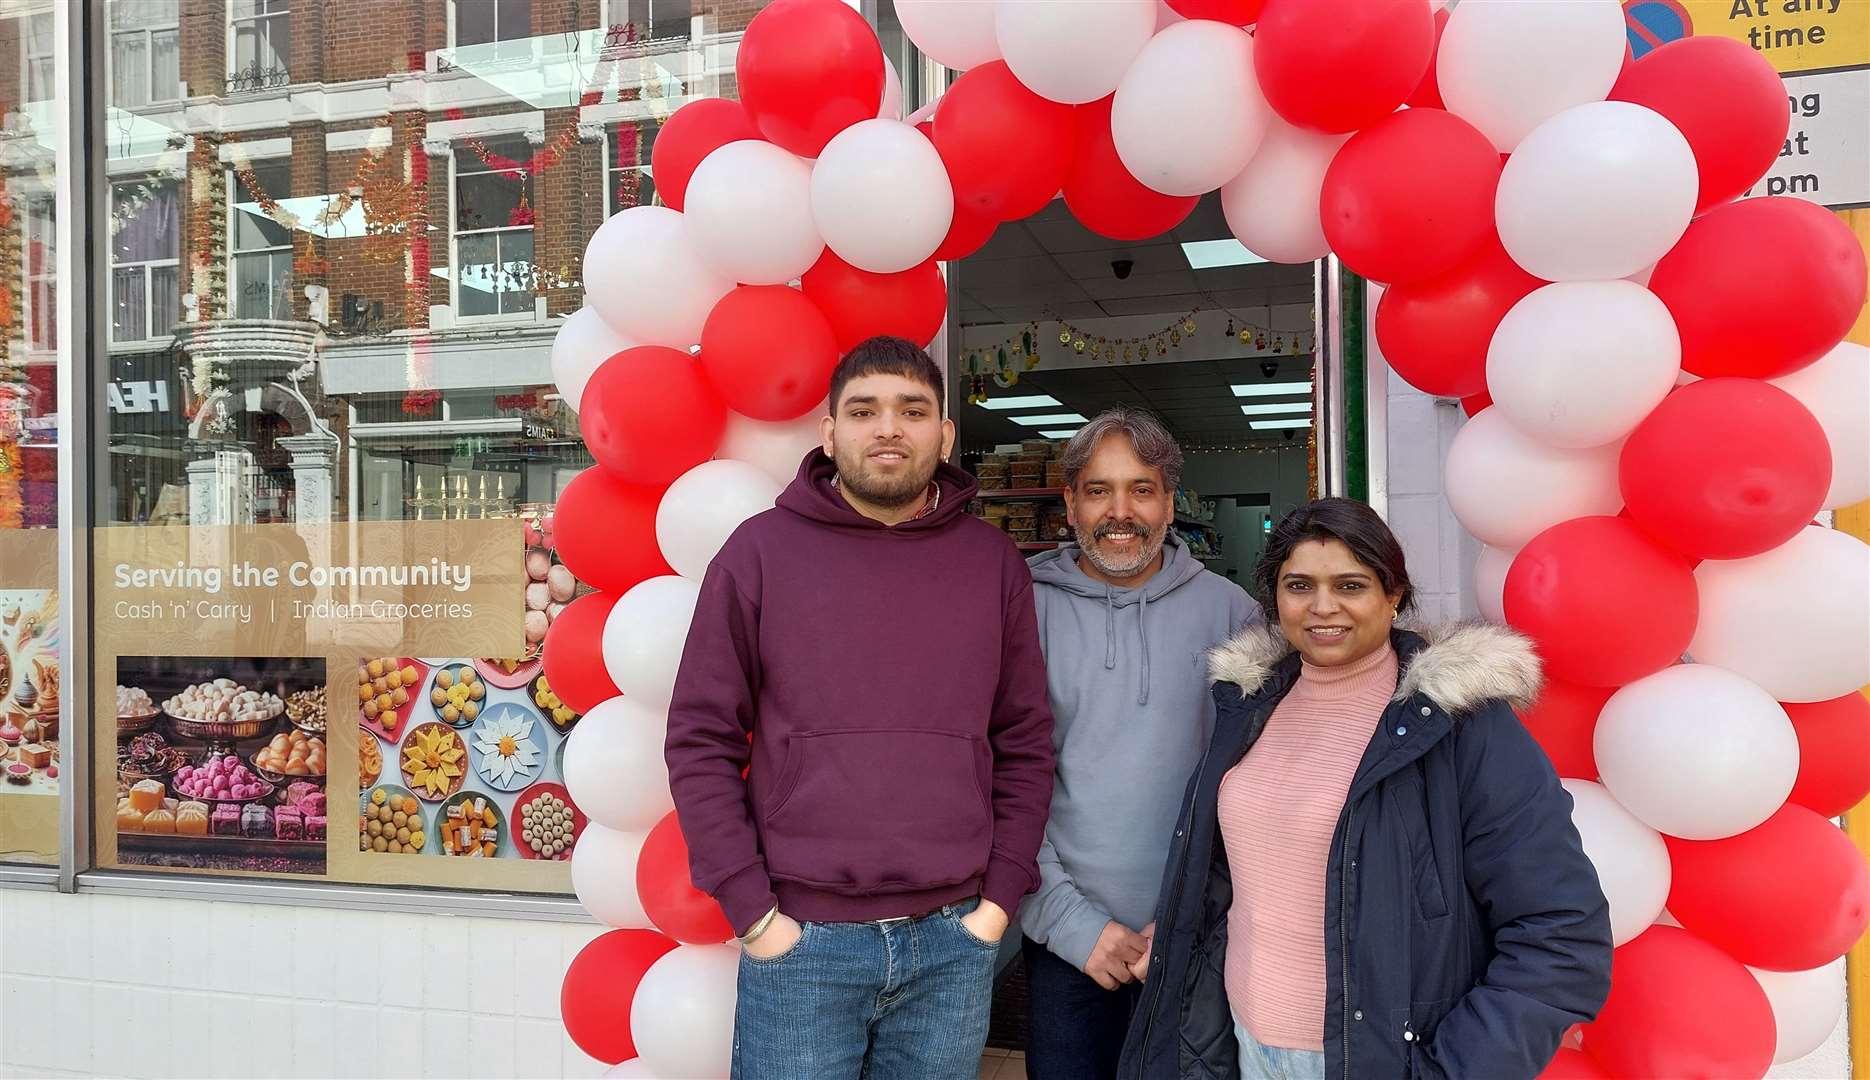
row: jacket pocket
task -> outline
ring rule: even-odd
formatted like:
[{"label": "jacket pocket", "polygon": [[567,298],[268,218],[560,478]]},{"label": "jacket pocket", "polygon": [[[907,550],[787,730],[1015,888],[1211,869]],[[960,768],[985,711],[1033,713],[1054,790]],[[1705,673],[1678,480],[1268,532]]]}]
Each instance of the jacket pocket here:
[{"label": "jacket pocket", "polygon": [[1392,813],[1396,816],[1398,828],[1407,839],[1412,885],[1419,916],[1425,920],[1441,919],[1450,913],[1441,881],[1438,862],[1433,844],[1425,788],[1418,772],[1406,768],[1394,776],[1386,786]]},{"label": "jacket pocket", "polygon": [[1451,1008],[1457,999],[1439,999],[1433,1001],[1414,1003],[1407,1009],[1395,1009],[1391,1011],[1391,1038],[1401,1041],[1403,1055],[1408,1065],[1408,1076],[1416,1080],[1443,1080],[1443,1071],[1436,1068],[1424,1057],[1424,1044],[1432,1040],[1441,1020]]},{"label": "jacket pocket", "polygon": [[964,883],[984,873],[991,847],[992,821],[989,797],[990,758],[984,739],[977,735],[923,729],[804,731],[790,736],[783,770],[769,807],[762,813],[762,839],[769,875],[782,881],[861,894],[924,890]]}]

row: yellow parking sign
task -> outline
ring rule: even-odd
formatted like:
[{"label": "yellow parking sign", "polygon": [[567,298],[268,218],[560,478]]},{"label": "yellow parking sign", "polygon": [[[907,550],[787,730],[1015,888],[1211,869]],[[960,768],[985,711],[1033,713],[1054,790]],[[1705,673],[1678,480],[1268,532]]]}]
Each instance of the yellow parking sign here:
[{"label": "yellow parking sign", "polygon": [[1767,58],[1784,75],[1870,65],[1870,0],[1677,0],[1691,23],[1694,36],[1728,36],[1744,42]]}]

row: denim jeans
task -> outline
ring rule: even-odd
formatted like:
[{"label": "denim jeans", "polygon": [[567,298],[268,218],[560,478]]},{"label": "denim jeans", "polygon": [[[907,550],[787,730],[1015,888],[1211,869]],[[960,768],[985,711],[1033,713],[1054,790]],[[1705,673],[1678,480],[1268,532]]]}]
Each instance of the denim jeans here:
[{"label": "denim jeans", "polygon": [[1257,1042],[1236,1019],[1235,1032],[1240,1049],[1239,1060],[1241,1080],[1322,1080],[1325,1075],[1325,1060],[1322,1052],[1268,1047]]},{"label": "denim jeans", "polygon": [[1114,1080],[1117,1074],[1125,1037],[1140,995],[1141,984],[1125,983],[1113,991],[1104,990],[1094,979],[1041,944],[1028,939],[1021,950],[1026,963],[1029,1026],[1025,1074],[1032,1080]]},{"label": "denim jeans", "polygon": [[959,920],[979,903],[970,899],[919,919],[861,923],[805,923],[798,945],[776,958],[761,960],[741,954],[732,1071],[733,1080],[975,1080],[988,1031],[997,945],[975,939]]}]

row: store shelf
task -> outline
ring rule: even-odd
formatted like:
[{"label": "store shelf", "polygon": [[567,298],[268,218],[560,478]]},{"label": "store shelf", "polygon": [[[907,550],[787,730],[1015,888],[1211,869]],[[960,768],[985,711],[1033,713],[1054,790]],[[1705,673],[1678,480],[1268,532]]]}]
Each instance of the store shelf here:
[{"label": "store shelf", "polygon": [[1216,523],[1212,521],[1206,521],[1178,516],[1174,520],[1174,524],[1185,527],[1194,527],[1210,529],[1217,529]]},{"label": "store shelf", "polygon": [[984,500],[1031,499],[1045,497],[1062,497],[1066,490],[1062,487],[1044,487],[1040,488],[1007,489],[999,490],[983,490],[978,492],[975,497]]},{"label": "store shelf", "polygon": [[1020,542],[1015,545],[1021,551],[1036,552],[1054,550],[1060,546],[1060,542]]}]

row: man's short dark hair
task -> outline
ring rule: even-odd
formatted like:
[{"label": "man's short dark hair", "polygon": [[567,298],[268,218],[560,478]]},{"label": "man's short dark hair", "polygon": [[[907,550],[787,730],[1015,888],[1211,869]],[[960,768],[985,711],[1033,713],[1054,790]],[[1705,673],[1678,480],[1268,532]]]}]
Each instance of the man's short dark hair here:
[{"label": "man's short dark hair", "polygon": [[945,412],[944,378],[940,367],[922,350],[906,339],[889,336],[875,336],[861,342],[850,350],[839,362],[832,373],[829,391],[829,409],[836,416],[841,395],[847,384],[858,378],[879,374],[895,375],[925,384],[933,390],[938,412]]}]

